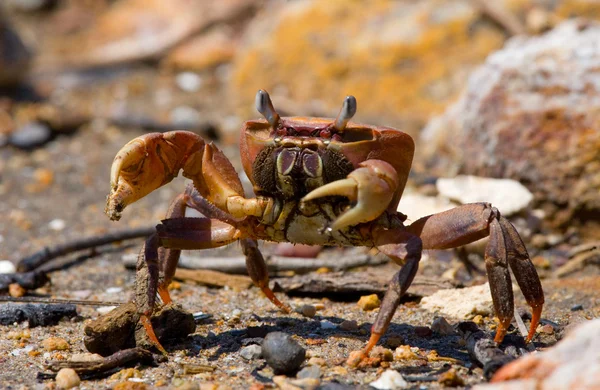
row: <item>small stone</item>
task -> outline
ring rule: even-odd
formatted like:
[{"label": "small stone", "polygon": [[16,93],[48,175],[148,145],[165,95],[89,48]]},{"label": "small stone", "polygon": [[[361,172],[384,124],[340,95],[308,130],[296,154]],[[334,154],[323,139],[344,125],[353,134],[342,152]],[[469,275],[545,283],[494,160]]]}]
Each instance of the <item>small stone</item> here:
[{"label": "small stone", "polygon": [[315,309],[318,311],[324,310],[325,309],[325,305],[322,303],[318,303],[314,305]]},{"label": "small stone", "polygon": [[393,361],[393,352],[389,349],[385,348],[381,346],[378,346],[374,347],[371,353],[371,357],[378,358],[382,360],[383,361]]},{"label": "small stone", "polygon": [[14,264],[10,261],[6,260],[0,260],[0,274],[5,274],[14,273],[16,272],[16,268]]},{"label": "small stone", "polygon": [[336,329],[337,327],[337,325],[327,320],[322,320],[320,323],[321,330],[322,329],[327,330]]},{"label": "small stone", "polygon": [[319,366],[317,365],[311,365],[305,367],[297,373],[297,378],[301,379],[308,378],[320,378],[321,374],[321,370]]},{"label": "small stone", "polygon": [[484,324],[484,320],[482,315],[476,315],[473,319],[472,321],[477,325],[480,326]]},{"label": "small stone", "polygon": [[240,354],[244,359],[248,360],[252,360],[259,359],[262,355],[262,347],[258,345],[254,344],[245,347],[240,350]]},{"label": "small stone", "polygon": [[331,372],[336,375],[344,376],[348,374],[348,370],[345,368],[341,366],[336,366],[331,369]]},{"label": "small stone", "polygon": [[17,283],[10,283],[8,289],[10,297],[11,296],[17,298],[22,297],[26,294],[27,290]]},{"label": "small stone", "polygon": [[443,385],[449,387],[457,387],[464,386],[465,384],[464,379],[459,376],[454,368],[451,369],[445,372],[439,377],[438,382]]},{"label": "small stone", "polygon": [[410,346],[404,345],[397,347],[394,352],[394,356],[396,360],[412,360],[417,359],[419,358],[417,354],[411,350]]},{"label": "small stone", "polygon": [[449,317],[461,319],[469,319],[477,315],[493,315],[493,306],[489,283],[471,287],[456,289],[445,289],[439,290],[433,294],[422,299],[420,304],[421,308],[428,310],[428,311],[441,313]]},{"label": "small stone", "polygon": [[193,72],[183,72],[176,75],[175,79],[177,86],[182,90],[186,92],[197,92],[201,88],[203,81],[201,77],[197,74]]},{"label": "small stone", "polygon": [[62,368],[57,374],[55,379],[57,387],[60,389],[69,389],[80,385],[80,379],[77,373],[73,369],[69,368]]},{"label": "small stone", "polygon": [[573,311],[578,311],[583,310],[583,305],[579,304],[572,306],[570,310]]},{"label": "small stone", "polygon": [[316,314],[316,310],[315,306],[308,304],[306,304],[301,306],[296,309],[296,312],[306,317],[313,318]]},{"label": "small stone", "polygon": [[272,379],[275,384],[282,390],[295,390],[312,389],[316,389],[320,384],[320,379],[316,378],[305,378],[293,380],[290,380],[281,374],[280,376],[274,376]]},{"label": "small stone", "polygon": [[382,389],[391,390],[407,388],[408,384],[404,379],[400,373],[395,370],[388,369],[375,381],[370,383],[370,387],[371,386],[377,389]]},{"label": "small stone", "polygon": [[51,230],[56,231],[61,231],[66,227],[66,223],[64,220],[60,219],[53,219],[53,220],[49,222],[48,226]]},{"label": "small stone", "polygon": [[437,316],[433,319],[432,323],[431,328],[432,331],[443,335],[451,335],[456,333],[453,327],[452,326],[444,317]]},{"label": "small stone", "polygon": [[49,351],[62,350],[68,350],[70,347],[66,340],[56,337],[50,337],[42,341],[42,346],[43,346],[45,350]]},{"label": "small stone", "polygon": [[38,122],[31,122],[22,126],[13,132],[9,137],[8,142],[14,146],[24,149],[30,149],[44,144],[50,139],[52,132],[50,128],[46,125]]},{"label": "small stone", "polygon": [[310,365],[327,366],[327,362],[325,359],[318,357],[312,357],[308,360],[307,364]]},{"label": "small stone", "polygon": [[552,334],[554,333],[554,329],[552,325],[548,324],[544,324],[546,325],[541,326],[539,332],[551,335]]},{"label": "small stone", "polygon": [[281,332],[272,332],[267,335],[262,343],[263,355],[266,360],[268,365],[271,366],[276,373],[289,374],[296,372],[300,366],[304,361],[306,353],[305,349],[301,346],[288,334]]},{"label": "small stone", "polygon": [[358,330],[358,326],[357,321],[351,320],[345,320],[339,326],[338,325],[339,329],[346,331],[354,331]]},{"label": "small stone", "polygon": [[381,303],[379,298],[376,294],[372,294],[372,295],[365,296],[361,296],[357,304],[363,311],[368,311],[373,310],[379,307],[380,307]]}]

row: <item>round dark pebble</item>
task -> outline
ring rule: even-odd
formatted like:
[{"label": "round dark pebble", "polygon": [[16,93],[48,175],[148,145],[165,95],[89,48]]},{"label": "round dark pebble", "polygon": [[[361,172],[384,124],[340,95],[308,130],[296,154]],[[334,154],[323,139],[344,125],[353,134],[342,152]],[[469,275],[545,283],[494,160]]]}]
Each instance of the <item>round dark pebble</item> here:
[{"label": "round dark pebble", "polygon": [[572,306],[570,310],[573,311],[578,311],[583,310],[583,306],[581,304],[577,304],[577,305]]},{"label": "round dark pebble", "polygon": [[30,122],[19,128],[9,136],[8,142],[13,146],[24,149],[28,149],[43,145],[45,143],[51,138],[52,132],[50,128],[46,125],[38,122]]},{"label": "round dark pebble", "polygon": [[267,335],[262,343],[263,355],[268,365],[273,368],[276,374],[292,374],[296,372],[305,359],[306,352],[304,348],[297,343],[289,334],[281,332],[272,332]]},{"label": "round dark pebble", "polygon": [[415,333],[418,337],[422,337],[427,338],[432,336],[433,332],[430,327],[424,326],[419,326],[415,327]]}]

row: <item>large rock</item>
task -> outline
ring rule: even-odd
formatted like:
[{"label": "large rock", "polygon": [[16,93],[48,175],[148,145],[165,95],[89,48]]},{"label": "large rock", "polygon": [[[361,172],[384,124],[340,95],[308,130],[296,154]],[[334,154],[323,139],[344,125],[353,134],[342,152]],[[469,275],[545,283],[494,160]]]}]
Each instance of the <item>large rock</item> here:
[{"label": "large rock", "polygon": [[482,21],[480,14],[469,1],[457,0],[392,1],[384,0],[370,2],[368,7],[361,1],[316,1],[288,2],[279,8],[267,7],[246,34],[247,42],[234,63],[232,88],[238,101],[242,117],[255,116],[255,112],[250,111],[256,90],[263,88],[272,92],[276,108],[291,114],[336,115],[346,94],[355,94],[359,105],[357,119],[375,123],[402,126],[408,131],[418,129],[432,112],[440,111],[460,91],[469,69],[481,62],[487,54],[503,44],[505,35],[501,29],[491,23]]},{"label": "large rock", "polygon": [[427,168],[442,176],[451,176],[458,173],[519,180],[535,195],[534,205],[544,207],[547,216],[557,225],[573,222],[573,217],[585,219],[600,212],[600,64],[600,46],[598,42],[600,24],[577,20],[565,22],[543,36],[528,38],[514,38],[507,43],[506,47],[490,56],[484,65],[471,76],[467,89],[462,98],[441,117],[432,121],[421,135],[421,157]]},{"label": "large rock", "polygon": [[540,353],[529,354],[501,368],[492,379],[493,384],[477,386],[473,389],[482,390],[522,390],[535,389],[540,390],[571,389],[588,390],[600,388],[600,320],[596,319],[579,326],[571,331],[566,338],[562,340],[555,346]]},{"label": "large rock", "polygon": [[374,0],[367,3],[359,1],[314,1],[289,1],[278,7],[276,1],[271,2],[255,20],[245,35],[246,42],[235,59],[231,92],[242,118],[255,116],[252,103],[257,89],[263,88],[272,92],[275,105],[289,114],[334,116],[339,109],[342,99],[348,94],[356,95],[359,106],[357,121],[395,126],[413,134],[422,127],[433,113],[439,113],[461,92],[469,74],[490,53],[500,48],[511,33],[522,31],[538,32],[564,18],[579,15],[597,16],[599,12],[593,2],[570,1],[558,2],[522,0],[484,1],[454,0]]}]

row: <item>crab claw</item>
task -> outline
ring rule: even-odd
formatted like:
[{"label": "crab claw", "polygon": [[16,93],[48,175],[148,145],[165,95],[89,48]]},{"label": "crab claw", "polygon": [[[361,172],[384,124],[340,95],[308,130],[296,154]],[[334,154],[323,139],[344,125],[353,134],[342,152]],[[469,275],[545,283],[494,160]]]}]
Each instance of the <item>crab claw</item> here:
[{"label": "crab claw", "polygon": [[117,154],[112,164],[110,181],[111,189],[107,199],[106,214],[113,220],[119,220],[123,209],[161,186],[171,181],[185,164],[191,160],[201,159],[205,145],[203,139],[194,133],[182,132],[156,133],[148,134],[135,138],[124,146]]},{"label": "crab claw", "polygon": [[389,206],[399,185],[399,180],[395,169],[388,163],[381,160],[368,160],[361,163],[358,168],[351,172],[346,179],[337,180],[320,187],[307,194],[301,201],[305,202],[328,196],[343,196],[356,203],[353,207],[342,213],[329,227],[333,230],[339,230],[343,228],[374,220],[382,214]]}]

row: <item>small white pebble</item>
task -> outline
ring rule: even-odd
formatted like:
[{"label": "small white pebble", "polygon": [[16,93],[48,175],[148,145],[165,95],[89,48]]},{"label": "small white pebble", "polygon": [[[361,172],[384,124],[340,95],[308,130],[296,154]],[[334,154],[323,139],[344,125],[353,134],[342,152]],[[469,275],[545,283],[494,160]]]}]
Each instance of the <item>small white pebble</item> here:
[{"label": "small white pebble", "polygon": [[177,74],[175,79],[177,86],[182,90],[186,92],[197,92],[201,87],[203,82],[202,78],[198,74],[191,72],[184,72]]},{"label": "small white pebble", "polygon": [[117,307],[115,306],[100,306],[102,307],[97,307],[96,310],[98,312],[101,314],[106,314],[110,312],[111,311]]},{"label": "small white pebble", "polygon": [[114,294],[119,293],[123,291],[123,288],[119,287],[111,287],[107,289],[106,288],[106,293],[110,294]]},{"label": "small white pebble", "polygon": [[43,358],[48,359],[52,356],[51,355],[50,352],[46,352],[43,354]]},{"label": "small white pebble", "polygon": [[77,373],[73,369],[69,368],[63,368],[57,373],[56,378],[56,384],[58,388],[63,389],[69,389],[80,385],[80,379]]},{"label": "small white pebble", "polygon": [[53,220],[49,222],[48,227],[52,230],[56,231],[60,231],[64,229],[66,227],[66,223],[64,220],[60,219],[53,219]]},{"label": "small white pebble", "polygon": [[138,378],[132,377],[134,378],[129,378],[128,381],[133,382],[142,383],[146,381],[146,379],[142,378]]},{"label": "small white pebble", "polygon": [[234,309],[231,314],[231,316],[235,318],[236,316],[237,318],[241,317],[242,311],[238,309]]},{"label": "small white pebble", "polygon": [[0,260],[0,274],[16,273],[16,268],[14,264],[10,261],[6,260]]},{"label": "small white pebble", "polygon": [[405,388],[409,386],[406,381],[398,371],[392,369],[388,369],[375,381],[370,383],[370,387],[371,386],[377,389],[389,389],[387,390],[401,389]]},{"label": "small white pebble", "polygon": [[334,329],[338,326],[330,321],[326,320],[322,320],[320,324],[322,330],[323,329]]},{"label": "small white pebble", "polygon": [[27,353],[33,350],[34,348],[34,347],[30,345],[23,348],[16,349],[11,351],[11,355],[14,356],[18,356],[22,353]]}]

